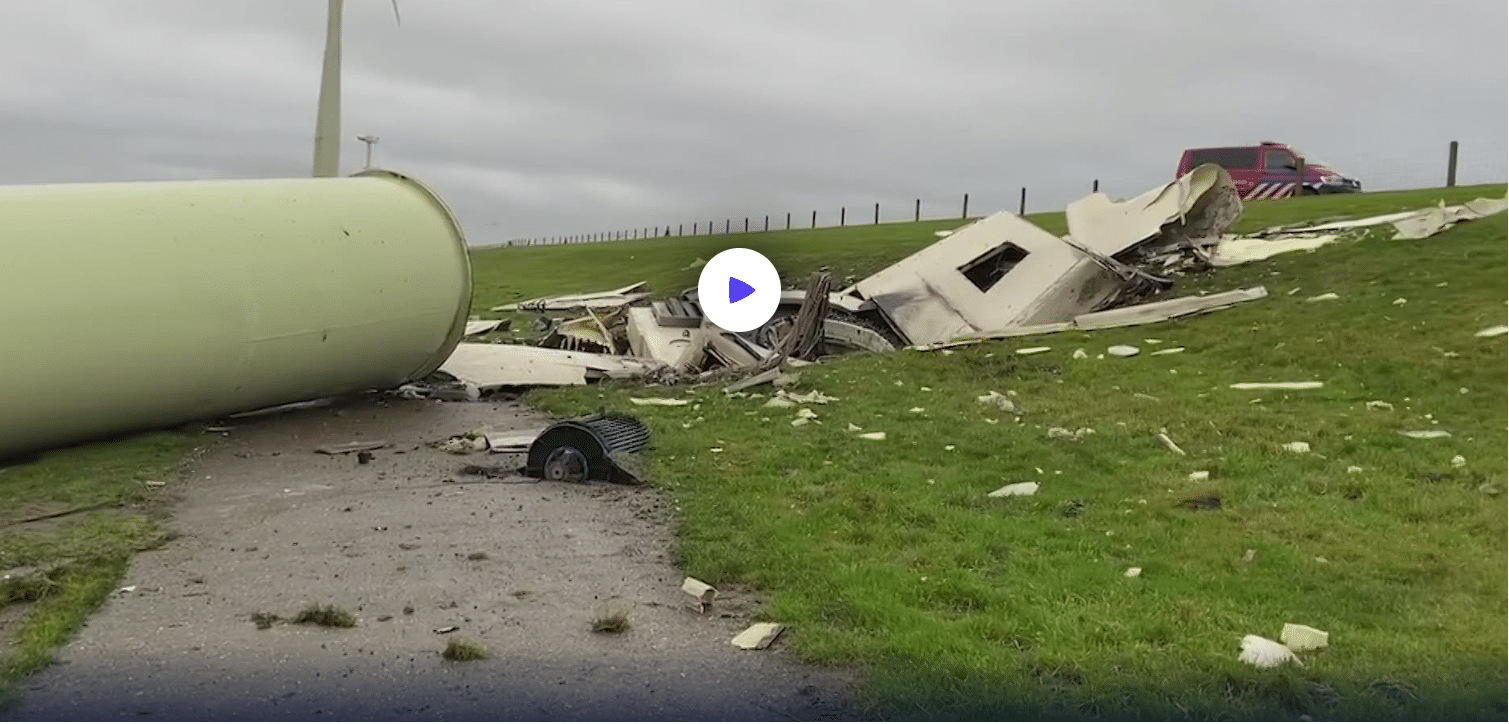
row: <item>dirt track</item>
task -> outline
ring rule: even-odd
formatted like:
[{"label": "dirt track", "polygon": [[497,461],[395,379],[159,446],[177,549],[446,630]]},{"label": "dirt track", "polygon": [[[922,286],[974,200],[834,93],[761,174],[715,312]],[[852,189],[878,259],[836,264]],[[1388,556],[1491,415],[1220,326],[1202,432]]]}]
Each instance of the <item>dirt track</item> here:
[{"label": "dirt track", "polygon": [[[609,486],[494,482],[456,472],[467,463],[520,465],[522,456],[450,455],[423,444],[487,423],[498,430],[545,422],[529,408],[508,402],[450,403],[364,398],[319,408],[238,421],[224,442],[208,450],[187,479],[169,486],[180,497],[173,524],[184,536],[136,559],[124,583],[135,590],[115,594],[72,644],[58,652],[62,663],[24,683],[20,705],[0,717],[24,719],[191,719],[748,720],[845,718],[846,674],[799,665],[778,642],[770,651],[738,651],[728,640],[750,622],[756,600],[730,591],[704,616],[684,607],[680,573],[672,563],[666,499],[653,490]],[[258,610],[292,616],[307,603],[335,603],[359,615],[359,627],[344,630],[282,624],[259,631],[249,616]],[[449,636],[432,632],[450,626],[491,649],[489,660],[453,664],[438,656]],[[632,601],[631,630],[619,635],[593,634],[588,625],[607,600]],[[375,439],[393,443],[363,466],[354,455],[329,456],[312,453],[318,445]]]}]

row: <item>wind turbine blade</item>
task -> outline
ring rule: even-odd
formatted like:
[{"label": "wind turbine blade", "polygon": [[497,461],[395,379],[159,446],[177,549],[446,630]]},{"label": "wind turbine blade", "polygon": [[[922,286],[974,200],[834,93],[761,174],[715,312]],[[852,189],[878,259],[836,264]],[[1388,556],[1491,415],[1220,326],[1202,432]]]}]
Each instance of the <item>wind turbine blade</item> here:
[{"label": "wind turbine blade", "polygon": [[339,163],[341,87],[341,40],[343,0],[329,0],[326,43],[320,89],[313,158],[313,177],[333,177],[338,175]]}]

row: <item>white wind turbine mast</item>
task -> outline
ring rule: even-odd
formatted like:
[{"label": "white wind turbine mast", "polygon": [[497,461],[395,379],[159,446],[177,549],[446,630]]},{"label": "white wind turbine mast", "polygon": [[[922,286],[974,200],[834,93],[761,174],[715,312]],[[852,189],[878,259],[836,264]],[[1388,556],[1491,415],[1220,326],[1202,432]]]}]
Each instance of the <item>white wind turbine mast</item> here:
[{"label": "white wind turbine mast", "polygon": [[[341,78],[341,53],[342,19],[344,0],[328,0],[327,35],[319,96],[313,155],[313,177],[333,177],[338,175],[339,169]],[[397,0],[392,0],[396,23],[401,24]]]}]

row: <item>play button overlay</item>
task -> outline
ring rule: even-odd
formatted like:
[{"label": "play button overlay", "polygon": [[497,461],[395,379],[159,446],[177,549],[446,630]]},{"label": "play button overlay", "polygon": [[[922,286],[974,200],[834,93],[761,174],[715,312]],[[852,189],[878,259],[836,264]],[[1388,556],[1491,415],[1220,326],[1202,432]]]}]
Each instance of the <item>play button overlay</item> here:
[{"label": "play button overlay", "polygon": [[746,332],[757,328],[766,323],[775,312],[780,300],[781,286],[778,272],[766,257],[755,251],[743,248],[731,248],[718,253],[701,270],[698,287],[698,300],[706,317],[717,327],[733,332]]},{"label": "play button overlay", "polygon": [[730,277],[729,282],[729,299],[730,303],[736,303],[749,296],[755,291],[753,287],[746,283],[734,277]]}]

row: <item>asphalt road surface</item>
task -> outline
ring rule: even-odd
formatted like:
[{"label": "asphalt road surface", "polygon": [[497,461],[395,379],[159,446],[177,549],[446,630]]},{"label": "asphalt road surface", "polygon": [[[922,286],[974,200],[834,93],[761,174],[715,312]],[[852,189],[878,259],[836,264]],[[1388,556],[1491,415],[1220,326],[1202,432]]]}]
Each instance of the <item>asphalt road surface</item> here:
[{"label": "asphalt road surface", "polygon": [[[464,464],[521,467],[522,456],[490,454],[451,455],[424,444],[485,424],[498,431],[546,425],[536,411],[512,402],[443,403],[372,397],[240,421],[165,491],[177,497],[173,525],[183,536],[136,558],[122,587],[58,656],[63,662],[23,683],[20,703],[0,718],[118,720],[801,720],[854,718],[844,699],[851,674],[803,665],[786,651],[784,638],[765,651],[744,651],[730,645],[730,639],[753,621],[761,600],[753,592],[725,591],[706,614],[688,608],[671,550],[670,502],[661,492],[636,487],[525,482],[459,473]],[[345,630],[281,623],[259,630],[250,617],[260,611],[291,617],[307,604],[335,604],[357,615],[359,626]],[[312,452],[320,445],[378,439],[391,443],[362,465],[355,454],[330,456]],[[439,654],[453,635],[486,645],[491,657],[483,661],[447,662]],[[593,633],[590,622],[606,610],[629,610],[630,630],[620,634]]]}]

